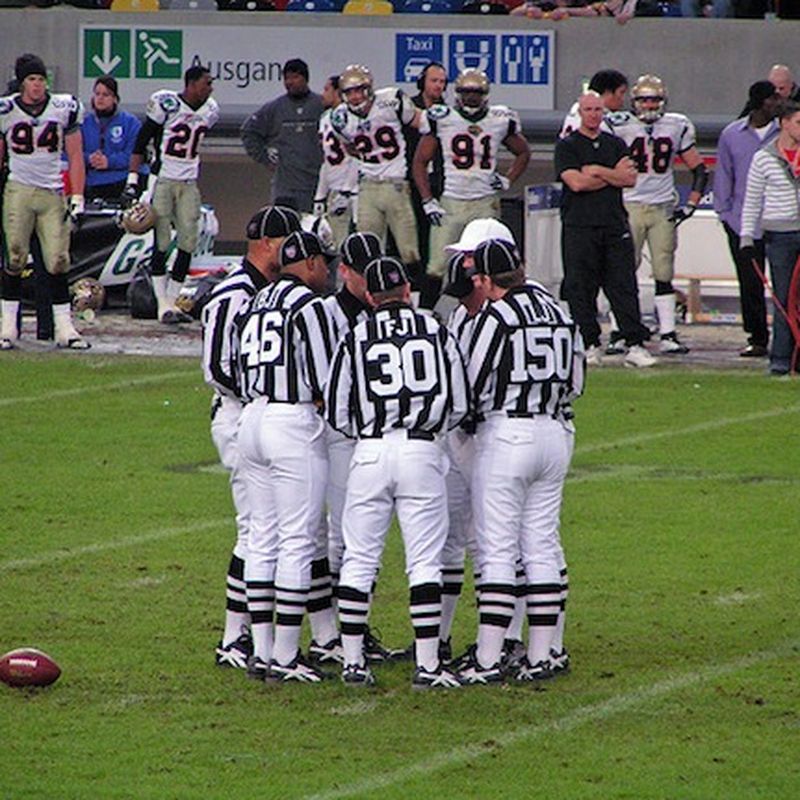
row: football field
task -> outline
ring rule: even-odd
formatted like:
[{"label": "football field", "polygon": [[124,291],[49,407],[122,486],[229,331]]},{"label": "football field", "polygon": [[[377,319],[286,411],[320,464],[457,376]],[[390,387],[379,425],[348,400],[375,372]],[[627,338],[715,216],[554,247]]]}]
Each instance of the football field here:
[{"label": "football field", "polygon": [[[662,366],[641,371],[606,368],[589,372],[586,395],[576,403],[577,448],[565,492],[562,535],[571,573],[566,635],[573,671],[535,689],[528,685],[434,692],[411,691],[411,664],[379,665],[375,690],[346,689],[338,680],[315,686],[267,686],[214,666],[213,649],[221,633],[225,572],[234,535],[230,493],[208,433],[209,396],[196,359],[15,353],[0,358],[0,653],[25,645],[44,649],[59,662],[64,674],[45,690],[0,689],[0,800],[145,799],[455,798],[549,798],[657,800],[789,800],[800,793],[800,395],[797,381],[767,378],[760,372]],[[401,542],[391,531],[371,619],[386,645],[402,648],[411,640]],[[476,623],[470,585],[465,588],[454,628],[455,652],[474,640]]]}]

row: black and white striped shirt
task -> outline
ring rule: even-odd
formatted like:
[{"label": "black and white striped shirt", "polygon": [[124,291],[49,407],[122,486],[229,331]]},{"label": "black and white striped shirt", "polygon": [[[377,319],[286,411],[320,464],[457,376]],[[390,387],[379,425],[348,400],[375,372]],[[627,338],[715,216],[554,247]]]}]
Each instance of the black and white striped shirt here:
[{"label": "black and white striped shirt", "polygon": [[235,318],[267,282],[263,275],[245,259],[240,267],[234,270],[214,288],[202,311],[203,339],[202,365],[205,382],[222,396],[236,399],[239,395],[238,384],[232,350],[232,336],[235,329]]},{"label": "black and white striped shirt", "polygon": [[571,401],[583,392],[585,361],[582,339],[574,322],[547,291],[535,284],[528,283],[508,291],[503,298],[488,305],[478,316],[469,349],[468,372],[476,410],[479,418],[491,413],[503,411],[511,416],[545,415],[562,420],[572,419]]},{"label": "black and white striped shirt", "polygon": [[262,396],[272,402],[291,403],[310,403],[321,399],[330,364],[334,343],[331,321],[322,298],[300,280],[290,275],[284,275],[278,281],[263,288],[253,299],[245,314],[238,318],[238,361],[243,399],[248,402]]},{"label": "black and white striped shirt", "polygon": [[360,322],[366,320],[370,313],[370,307],[364,303],[344,287],[336,293],[325,298],[324,302],[328,311],[333,326],[335,342],[339,341]]},{"label": "black and white striped shirt", "polygon": [[[463,303],[459,303],[450,314],[447,321],[447,327],[456,339],[462,354],[467,354],[476,322],[479,314],[470,316],[467,308]],[[481,312],[486,307],[486,303],[480,308]]]},{"label": "black and white striped shirt", "polygon": [[456,341],[452,334],[431,315],[420,313],[403,303],[390,303],[379,308],[365,321],[360,323],[340,341],[334,357],[326,393],[326,415],[330,426],[351,437],[375,438],[396,428],[435,434],[456,426],[468,412],[468,394],[465,365]]}]

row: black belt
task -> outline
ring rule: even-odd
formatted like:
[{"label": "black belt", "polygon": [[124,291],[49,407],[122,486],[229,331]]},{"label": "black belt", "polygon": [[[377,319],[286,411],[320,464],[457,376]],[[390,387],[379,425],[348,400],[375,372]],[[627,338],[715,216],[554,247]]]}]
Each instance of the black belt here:
[{"label": "black belt", "polygon": [[[435,441],[435,434],[430,431],[406,429],[406,438],[410,440]],[[390,433],[394,430],[399,430],[397,429],[393,429],[386,432],[382,432],[372,435],[361,435],[360,439],[382,439],[386,433]]]},{"label": "black belt", "polygon": [[506,416],[510,418],[520,418],[531,419],[538,415],[531,412],[522,411],[506,410]]}]

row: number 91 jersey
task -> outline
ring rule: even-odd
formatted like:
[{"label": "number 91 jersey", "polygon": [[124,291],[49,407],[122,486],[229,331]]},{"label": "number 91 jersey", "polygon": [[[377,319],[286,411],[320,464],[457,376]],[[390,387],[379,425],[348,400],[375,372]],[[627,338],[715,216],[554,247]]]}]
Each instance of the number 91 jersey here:
[{"label": "number 91 jersey", "polygon": [[683,114],[667,113],[653,123],[645,123],[628,111],[606,115],[605,122],[612,133],[625,141],[639,174],[635,186],[624,190],[624,201],[651,204],[675,203],[675,186],[673,165],[675,157],[695,145],[696,135],[693,123]]},{"label": "number 91 jersey", "polygon": [[147,118],[163,128],[158,149],[159,176],[168,179],[185,181],[197,179],[199,172],[199,149],[204,135],[219,119],[219,108],[214,98],[209,98],[199,109],[194,109],[186,103],[176,91],[163,90],[152,94],[147,106]]},{"label": "number 91 jersey", "polygon": [[83,119],[83,107],[78,99],[68,94],[49,94],[46,104],[40,114],[32,115],[22,106],[19,94],[8,97],[0,98],[0,132],[5,140],[11,180],[29,186],[61,192],[63,186],[61,158],[65,136],[77,131]]},{"label": "number 91 jersey", "polygon": [[427,113],[432,135],[438,136],[444,164],[444,196],[458,200],[475,200],[495,194],[492,181],[497,168],[497,152],[500,145],[508,136],[522,132],[518,113],[502,105],[491,105],[480,119],[469,119],[445,105],[438,105],[430,108]]}]

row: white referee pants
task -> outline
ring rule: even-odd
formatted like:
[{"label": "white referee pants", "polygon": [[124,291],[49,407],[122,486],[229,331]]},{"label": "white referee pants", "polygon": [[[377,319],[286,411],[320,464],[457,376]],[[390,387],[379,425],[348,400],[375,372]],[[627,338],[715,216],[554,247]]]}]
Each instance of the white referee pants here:
[{"label": "white referee pants", "polygon": [[449,525],[448,535],[443,549],[442,560],[444,567],[463,567],[465,552],[469,552],[475,566],[478,562],[477,548],[474,531],[471,495],[471,484],[475,445],[475,437],[457,429],[447,434],[446,445],[449,467],[446,478]]},{"label": "white referee pants", "polygon": [[574,433],[560,422],[545,416],[530,418],[509,418],[502,414],[492,415],[478,427],[472,484],[473,508],[482,583],[515,584],[515,560],[521,556],[528,583],[558,582],[563,556],[559,533],[559,521],[564,485],[574,446]]},{"label": "white referee pants", "polygon": [[239,422],[243,407],[236,398],[220,397],[213,402],[220,403],[211,422],[211,438],[217,450],[223,467],[229,472],[231,489],[236,518],[237,539],[233,551],[234,555],[245,562],[247,558],[248,526],[250,513],[246,487],[237,440]]},{"label": "white referee pants", "polygon": [[376,577],[393,511],[397,512],[406,555],[406,571],[410,586],[433,583],[441,586],[441,556],[448,529],[445,475],[447,470],[447,459],[439,442],[408,439],[404,429],[387,433],[382,439],[362,439],[356,444],[351,461],[342,524],[345,548],[339,583],[369,594]]},{"label": "white referee pants", "polygon": [[324,554],[329,560],[330,572],[337,577],[341,569],[344,547],[344,541],[342,531],[342,522],[350,464],[355,447],[355,441],[346,437],[331,428],[327,428],[327,437],[329,464],[328,478],[326,490],[327,518],[327,550]]}]

